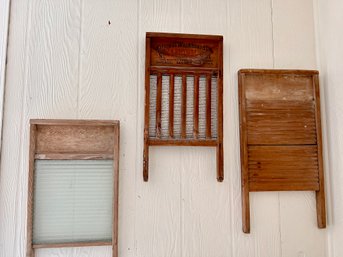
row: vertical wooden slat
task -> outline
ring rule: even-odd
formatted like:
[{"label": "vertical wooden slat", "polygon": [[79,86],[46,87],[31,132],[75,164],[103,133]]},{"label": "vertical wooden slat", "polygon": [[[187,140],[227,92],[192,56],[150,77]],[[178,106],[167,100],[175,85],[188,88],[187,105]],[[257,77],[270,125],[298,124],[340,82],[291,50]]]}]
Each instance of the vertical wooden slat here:
[{"label": "vertical wooden slat", "polygon": [[156,104],[156,137],[159,138],[161,137],[161,120],[162,102],[162,74],[160,73],[158,73],[157,78],[157,85]]},{"label": "vertical wooden slat", "polygon": [[182,88],[181,105],[181,138],[185,138],[186,136],[186,118],[187,92],[187,78],[186,74],[183,74],[182,77]]},{"label": "vertical wooden slat", "polygon": [[218,69],[217,102],[217,108],[218,112],[217,115],[218,129],[217,127],[218,132],[218,136],[217,141],[218,141],[217,150],[217,179],[219,182],[223,181],[224,177],[224,172],[223,139],[223,41],[219,41],[218,52]]},{"label": "vertical wooden slat", "polygon": [[321,122],[320,103],[319,84],[319,80],[318,75],[313,75],[313,89],[315,93],[315,103],[316,107],[315,109],[316,125],[317,143],[318,151],[317,149],[318,154],[319,184],[319,191],[316,191],[316,200],[317,218],[318,228],[326,228],[326,209],[325,198],[324,177],[323,164],[322,143]]},{"label": "vertical wooden slat", "polygon": [[30,127],[30,138],[29,159],[29,164],[28,185],[28,189],[27,210],[27,246],[26,257],[34,257],[34,249],[32,248],[33,232],[33,195],[34,173],[35,152],[36,142],[36,135],[37,127],[35,124],[31,124]]},{"label": "vertical wooden slat", "polygon": [[194,93],[193,108],[194,106],[193,115],[193,137],[196,139],[198,139],[199,131],[199,75],[195,75],[194,78]]},{"label": "vertical wooden slat", "polygon": [[145,119],[144,130],[144,140],[143,161],[143,179],[144,181],[148,181],[148,177],[149,157],[149,147],[148,143],[149,137],[149,125],[150,119],[149,115],[150,95],[150,39],[148,36],[146,39],[146,52],[145,73],[145,114],[144,121]]},{"label": "vertical wooden slat", "polygon": [[241,179],[242,201],[242,228],[244,233],[250,233],[250,215],[249,194],[249,182],[248,177],[249,179],[248,168],[248,157],[247,140],[246,121],[245,104],[246,106],[244,91],[245,93],[243,81],[244,79],[244,74],[239,73],[238,76],[239,93],[240,125],[241,129],[240,138],[241,145],[240,143],[241,167]]},{"label": "vertical wooden slat", "polygon": [[174,74],[170,74],[169,89],[169,135],[172,139],[174,136]]},{"label": "vertical wooden slat", "polygon": [[114,172],[113,203],[113,220],[112,241],[112,253],[113,257],[118,257],[118,221],[119,215],[118,211],[119,203],[119,165],[120,133],[120,125],[118,122],[118,124],[114,126],[114,147],[113,164]]},{"label": "vertical wooden slat", "polygon": [[206,138],[209,139],[211,138],[211,75],[207,75],[206,78]]}]

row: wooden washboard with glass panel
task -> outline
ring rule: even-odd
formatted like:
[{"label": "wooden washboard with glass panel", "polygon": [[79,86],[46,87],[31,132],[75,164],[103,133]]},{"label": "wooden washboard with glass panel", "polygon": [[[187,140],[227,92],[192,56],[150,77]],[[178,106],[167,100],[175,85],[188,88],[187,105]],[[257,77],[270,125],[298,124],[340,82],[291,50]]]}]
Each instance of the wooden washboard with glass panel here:
[{"label": "wooden washboard with glass panel", "polygon": [[144,181],[148,181],[149,159],[149,146],[199,146],[216,147],[217,165],[217,180],[222,182],[224,177],[223,166],[223,36],[158,33],[147,33],[146,35],[146,59],[145,82],[145,115],[144,138],[143,169],[143,175]]}]

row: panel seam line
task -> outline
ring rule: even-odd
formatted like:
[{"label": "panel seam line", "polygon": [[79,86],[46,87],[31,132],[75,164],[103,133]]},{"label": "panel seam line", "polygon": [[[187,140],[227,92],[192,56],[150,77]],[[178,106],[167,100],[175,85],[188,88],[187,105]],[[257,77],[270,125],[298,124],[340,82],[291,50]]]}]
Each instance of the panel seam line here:
[{"label": "panel seam line", "polygon": [[83,0],[80,0],[80,20],[79,39],[79,44],[78,63],[78,72],[77,91],[77,118],[80,118],[80,103],[81,95],[80,97],[81,91],[81,84],[80,86],[81,80],[81,67],[82,49],[82,39],[83,25],[82,27],[83,21]]},{"label": "panel seam line", "polygon": [[[138,146],[136,149],[135,175],[135,179],[134,184],[135,184],[134,197],[135,208],[134,209],[134,214],[133,237],[133,244],[134,256],[137,256],[137,237],[136,233],[137,229],[137,201],[138,197],[137,192],[137,182],[139,178],[138,174],[141,174],[141,169],[144,165],[140,165],[140,158],[137,158],[142,155],[142,151],[140,136],[142,132],[141,129],[140,117],[140,94],[141,90],[140,75],[141,68],[140,67],[140,37],[141,25],[140,20],[141,0],[137,0],[137,30],[136,34],[137,38],[137,54],[136,81],[137,85],[136,94],[136,133],[136,145]],[[145,98],[145,91],[144,93],[144,98]],[[145,99],[142,103],[144,104]]]}]

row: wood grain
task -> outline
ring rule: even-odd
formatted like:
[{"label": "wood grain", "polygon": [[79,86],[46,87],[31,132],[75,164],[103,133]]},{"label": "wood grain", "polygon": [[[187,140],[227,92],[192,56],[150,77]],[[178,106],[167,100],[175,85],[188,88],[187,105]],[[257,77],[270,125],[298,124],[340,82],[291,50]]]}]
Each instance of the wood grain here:
[{"label": "wood grain", "polygon": [[155,146],[173,146],[171,145],[178,146],[210,146],[212,147],[217,145],[218,144],[217,141],[212,139],[208,140],[191,140],[187,139],[171,140],[158,140],[150,139],[149,142],[150,145]]},{"label": "wood grain", "polygon": [[[61,124],[56,120],[30,120],[30,137],[28,193],[27,222],[27,257],[35,257],[34,249],[45,248],[85,247],[88,246],[97,246],[112,245],[112,257],[118,257],[118,232],[119,176],[119,121],[99,122],[100,126],[95,125],[98,123],[91,121],[85,121],[61,120]],[[48,158],[56,158],[71,159],[75,160],[81,157],[88,159],[108,158],[108,154],[112,153],[114,181],[113,192],[113,203],[112,242],[105,241],[103,242],[80,242],[47,244],[33,244],[32,235],[33,227],[32,223],[33,217],[34,165],[35,157],[47,158],[43,153],[48,153]],[[106,151],[99,150],[95,144],[97,139],[103,145],[109,142],[110,146],[106,146]],[[89,152],[94,154],[83,154]]]},{"label": "wood grain", "polygon": [[[218,121],[217,130],[217,142],[218,140],[217,148],[217,152],[216,156],[217,160],[217,181],[221,183],[224,179],[224,150],[223,139],[224,135],[223,130],[223,79],[223,58],[219,58],[218,63],[219,70],[218,74],[217,85],[217,123]],[[223,42],[222,40],[219,44],[218,55],[222,57],[223,55]]]},{"label": "wood grain", "polygon": [[212,76],[208,75],[206,77],[206,138],[211,138],[211,77]]},{"label": "wood grain", "polygon": [[286,74],[270,74],[266,71],[265,75],[249,73],[249,76],[246,77],[246,100],[276,100],[280,101],[281,100],[307,101],[313,100],[312,81],[312,77],[296,75]]},{"label": "wood grain", "polygon": [[105,154],[93,153],[95,154],[90,153],[86,154],[68,153],[49,153],[45,154],[35,154],[35,159],[46,160],[71,160],[75,159],[84,160],[96,160],[113,159],[113,154]]},{"label": "wood grain", "polygon": [[[196,37],[192,38],[193,34],[180,34],[178,38],[176,33],[157,33],[147,32],[146,37],[146,68],[145,78],[146,86],[146,95],[150,90],[150,79],[152,75],[157,76],[156,110],[153,115],[156,115],[156,133],[149,134],[149,140],[145,139],[144,144],[143,161],[143,177],[144,181],[148,181],[148,165],[145,165],[149,149],[149,144],[158,145],[210,146],[212,142],[199,139],[199,78],[205,74],[197,73],[201,70],[213,70],[212,76],[216,76],[217,84],[217,88],[214,99],[210,98],[212,93],[207,93],[208,99],[208,110],[215,105],[217,111],[216,116],[207,111],[208,118],[207,123],[208,127],[213,125],[217,130],[215,135],[217,152],[216,156],[217,162],[217,181],[222,182],[224,178],[223,134],[223,36],[218,36],[200,35]],[[179,104],[179,94],[181,99],[181,140],[174,140],[169,132],[169,140],[161,140],[162,88],[162,74],[170,77],[169,80],[173,79],[175,74],[181,78],[181,93],[178,93],[177,101],[169,104],[169,108],[174,108],[174,104]],[[169,94],[169,100],[174,100],[174,81],[167,86],[171,87]],[[149,127],[150,121],[147,116],[152,115],[147,113],[148,109],[145,107],[145,127]],[[146,97],[146,104],[153,105],[151,97]],[[174,111],[173,109],[168,119],[174,122]],[[169,124],[169,131],[173,131],[174,125]],[[208,129],[208,137],[212,138],[211,129]],[[207,85],[207,90],[211,90],[211,86]],[[206,113],[202,113],[206,118]],[[208,80],[213,79],[210,76]],[[194,141],[199,140],[199,143]]]},{"label": "wood grain", "polygon": [[27,237],[26,256],[29,257],[34,257],[34,251],[32,243],[33,232],[33,197],[34,175],[34,168],[35,152],[37,140],[36,135],[37,137],[37,127],[35,124],[31,124],[30,129],[30,138],[29,159],[29,164],[28,185],[28,190],[27,211]]},{"label": "wood grain", "polygon": [[[161,137],[161,121],[162,103],[162,74],[160,73],[158,73],[157,78],[157,84],[156,109],[156,137],[159,138]],[[149,76],[150,78],[150,75]]]},{"label": "wood grain", "polygon": [[186,117],[187,99],[187,78],[186,74],[183,74],[182,77],[182,84],[181,103],[181,138],[186,138]]},{"label": "wood grain", "polygon": [[319,83],[319,79],[318,75],[315,75],[313,81],[313,89],[315,93],[316,113],[315,112],[316,122],[316,129],[318,145],[317,157],[318,159],[319,182],[319,190],[316,191],[316,201],[317,219],[317,223],[319,228],[326,228],[326,206],[325,193],[324,172],[323,155],[322,136],[321,117],[320,100]]},{"label": "wood grain", "polygon": [[[306,76],[306,84],[301,76],[304,72],[294,71],[293,75],[288,71],[284,74],[279,70],[271,72],[265,70],[259,73],[239,71],[240,107],[241,142],[242,146],[241,156],[242,164],[242,188],[246,188],[247,178],[249,183],[248,191],[282,191],[311,190],[317,192],[317,207],[318,227],[325,227],[325,197],[324,192],[320,192],[321,184],[325,185],[323,179],[322,151],[320,119],[320,106],[312,99],[319,99],[319,90],[318,75],[315,71],[309,80]],[[244,222],[248,224],[246,218],[249,214],[243,214]],[[295,90],[294,94],[291,89]]]},{"label": "wood grain", "polygon": [[113,148],[114,148],[113,155],[113,169],[114,174],[113,187],[113,222],[112,227],[113,225],[112,232],[112,256],[114,257],[118,257],[119,255],[119,249],[118,245],[119,235],[119,171],[120,165],[119,167],[120,155],[120,127],[118,123],[114,128],[113,135],[114,133],[114,137]]},{"label": "wood grain", "polygon": [[199,76],[196,75],[194,78],[194,97],[193,104],[194,102],[193,118],[193,122],[194,126],[193,131],[193,136],[196,140],[198,138],[199,134]]},{"label": "wood grain", "polygon": [[36,153],[40,154],[51,153],[75,153],[79,154],[86,153],[102,153],[106,154],[113,153],[113,145],[114,140],[113,135],[113,126],[83,126],[77,125],[75,126],[71,125],[67,126],[61,125],[44,126],[38,125],[37,130],[37,140]]},{"label": "wood grain", "polygon": [[[143,161],[143,179],[145,182],[148,181],[149,175],[149,148],[148,144],[149,136],[149,122],[145,122],[144,125],[144,140]],[[146,57],[145,62],[145,86],[144,84],[145,92],[145,105],[144,120],[146,121],[150,121],[149,113],[150,101],[150,59]],[[145,52],[146,56],[150,56],[150,39],[146,38]],[[149,74],[149,76],[146,75]]]},{"label": "wood grain", "polygon": [[31,247],[33,247],[33,249],[52,248],[57,248],[76,247],[82,247],[97,246],[101,246],[112,245],[112,242],[109,242],[105,241],[103,242],[88,242],[72,243],[54,244],[35,244]]},{"label": "wood grain", "polygon": [[247,116],[247,122],[248,144],[316,144],[317,140],[315,109],[314,101],[276,101],[248,100],[246,104]]},{"label": "wood grain", "polygon": [[172,138],[174,137],[174,80],[175,82],[174,74],[170,74],[170,78],[169,85],[170,85],[169,90],[170,90],[169,95],[169,137]]}]

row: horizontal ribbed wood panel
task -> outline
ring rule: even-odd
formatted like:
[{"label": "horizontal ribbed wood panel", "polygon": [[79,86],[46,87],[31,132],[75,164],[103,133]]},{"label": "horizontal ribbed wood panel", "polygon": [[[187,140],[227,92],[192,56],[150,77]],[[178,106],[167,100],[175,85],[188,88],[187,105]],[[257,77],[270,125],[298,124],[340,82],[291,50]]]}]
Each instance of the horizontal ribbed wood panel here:
[{"label": "horizontal ribbed wood panel", "polygon": [[277,101],[247,100],[246,105],[247,132],[248,134],[248,144],[316,144],[316,132],[315,105],[313,101]]},{"label": "horizontal ribbed wood panel", "polygon": [[316,191],[318,227],[322,228],[326,226],[326,221],[322,151],[318,71],[302,70],[247,70],[239,70],[240,139],[241,145],[242,201],[243,232],[250,233],[250,217],[249,192],[256,191],[298,191],[305,190]]},{"label": "horizontal ribbed wood panel", "polygon": [[311,190],[315,191],[319,189],[318,161],[317,146],[311,146],[248,146],[248,153],[249,186],[251,191],[282,190]]}]

